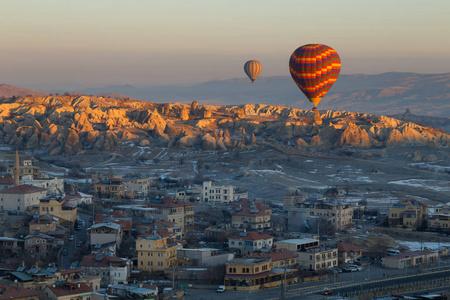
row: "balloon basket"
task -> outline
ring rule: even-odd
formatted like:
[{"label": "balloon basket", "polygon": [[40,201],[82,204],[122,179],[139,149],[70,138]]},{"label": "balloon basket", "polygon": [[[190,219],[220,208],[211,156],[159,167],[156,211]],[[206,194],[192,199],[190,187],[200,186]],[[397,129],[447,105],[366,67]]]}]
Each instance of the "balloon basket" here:
[{"label": "balloon basket", "polygon": [[318,111],[317,107],[313,107],[312,111],[317,112]]}]

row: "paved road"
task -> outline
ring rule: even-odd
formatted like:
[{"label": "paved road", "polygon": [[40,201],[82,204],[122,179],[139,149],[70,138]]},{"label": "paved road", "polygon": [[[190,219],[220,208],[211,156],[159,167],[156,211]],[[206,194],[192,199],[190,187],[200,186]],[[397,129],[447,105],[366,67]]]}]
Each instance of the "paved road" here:
[{"label": "paved road", "polygon": [[[342,273],[336,278],[336,284],[333,277],[323,281],[313,283],[292,285],[287,287],[285,294],[285,299],[316,299],[326,299],[320,294],[323,289],[331,289],[337,293],[349,292],[356,289],[367,288],[378,286],[389,283],[396,282],[406,282],[412,280],[445,276],[450,276],[450,271],[440,272],[433,272],[438,270],[438,267],[426,268],[419,269],[417,268],[409,269],[406,274],[406,270],[389,270],[383,269],[378,265],[373,265],[369,268],[365,268],[362,272]],[[279,299],[281,293],[280,288],[270,288],[272,289],[261,290],[250,292],[237,292],[229,290],[224,293],[220,294],[213,290],[191,290],[187,291],[187,299],[202,299],[206,300],[215,299],[219,300],[224,299],[253,299],[258,300],[262,299],[271,300]]]},{"label": "paved road", "polygon": [[62,255],[59,261],[63,260],[62,261],[62,265],[65,270],[71,268],[72,264],[69,259],[76,253],[78,242],[81,241],[84,243],[84,247],[87,247],[87,234],[86,230],[89,226],[89,219],[91,215],[80,212],[78,212],[78,217],[84,222],[81,222],[82,228],[80,231],[74,231],[74,240],[72,241],[67,240],[64,245],[64,249],[67,249],[68,255]]}]

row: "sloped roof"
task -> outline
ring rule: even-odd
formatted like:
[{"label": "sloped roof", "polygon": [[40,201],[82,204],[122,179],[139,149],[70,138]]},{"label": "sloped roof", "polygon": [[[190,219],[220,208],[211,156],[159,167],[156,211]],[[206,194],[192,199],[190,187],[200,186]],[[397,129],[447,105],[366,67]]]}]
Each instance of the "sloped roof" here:
[{"label": "sloped roof", "polygon": [[56,287],[51,286],[47,287],[58,297],[62,296],[75,295],[88,293],[92,293],[92,289],[85,283],[84,282],[80,282],[80,283],[67,284],[67,283],[60,286],[56,286]]},{"label": "sloped roof", "polygon": [[254,231],[249,231],[247,232],[239,232],[239,233],[228,237],[228,239],[236,239],[249,240],[253,240],[270,239],[274,237],[266,234],[262,234],[258,232]]},{"label": "sloped roof", "polygon": [[339,242],[338,245],[338,251],[341,252],[357,252],[361,251],[362,248],[358,246],[353,245],[341,242]]},{"label": "sloped roof", "polygon": [[279,249],[281,250],[276,250],[268,252],[256,253],[253,254],[248,256],[249,257],[256,258],[260,257],[267,258],[271,258],[273,263],[274,262],[288,259],[297,258],[298,256],[296,253],[291,251],[287,249]]},{"label": "sloped roof", "polygon": [[0,191],[1,194],[27,194],[41,192],[46,192],[46,189],[30,185],[24,184],[23,185],[19,185]]},{"label": "sloped roof", "polygon": [[39,296],[41,292],[30,289],[28,289],[23,287],[11,286],[0,296],[0,299],[7,299],[26,298],[28,297]]},{"label": "sloped roof", "polygon": [[14,185],[15,183],[15,181],[13,177],[9,176],[3,176],[1,177],[0,178],[0,184],[9,185]]}]

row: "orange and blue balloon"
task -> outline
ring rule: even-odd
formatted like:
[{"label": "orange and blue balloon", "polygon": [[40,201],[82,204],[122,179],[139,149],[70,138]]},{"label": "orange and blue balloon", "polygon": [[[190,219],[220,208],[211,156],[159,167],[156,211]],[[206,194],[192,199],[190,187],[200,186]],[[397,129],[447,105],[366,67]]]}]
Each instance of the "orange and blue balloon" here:
[{"label": "orange and blue balloon", "polygon": [[244,70],[245,72],[252,82],[253,85],[254,83],[254,82],[261,72],[262,70],[262,66],[260,62],[256,60],[249,60],[251,61],[247,61],[244,66]]},{"label": "orange and blue balloon", "polygon": [[289,66],[291,75],[296,84],[309,100],[315,104],[314,110],[318,109],[316,107],[321,100],[329,90],[337,79],[341,68],[341,63],[338,53],[330,47],[322,44],[309,44],[297,48],[290,57]]}]

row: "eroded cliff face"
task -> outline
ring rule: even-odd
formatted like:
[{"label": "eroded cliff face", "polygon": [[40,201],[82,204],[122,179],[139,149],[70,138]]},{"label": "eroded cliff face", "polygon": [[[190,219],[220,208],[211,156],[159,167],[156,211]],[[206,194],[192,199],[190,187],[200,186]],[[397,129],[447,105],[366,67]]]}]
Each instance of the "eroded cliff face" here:
[{"label": "eroded cliff face", "polygon": [[194,148],[209,151],[249,150],[271,143],[289,144],[294,148],[329,150],[346,148],[367,149],[403,144],[423,145],[437,148],[450,146],[450,136],[442,131],[383,116],[349,112],[327,111],[322,114],[280,106],[255,104],[222,106],[203,106],[194,101],[191,105],[174,103],[168,104],[110,99],[85,96],[60,96],[56,97],[31,97],[12,100],[7,98],[0,99],[0,141],[21,148],[30,148],[41,147],[47,149],[49,154],[78,154],[87,150],[106,151],[117,151],[122,142],[131,141],[142,147],[154,145],[184,149]]}]

